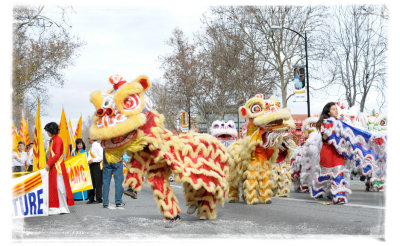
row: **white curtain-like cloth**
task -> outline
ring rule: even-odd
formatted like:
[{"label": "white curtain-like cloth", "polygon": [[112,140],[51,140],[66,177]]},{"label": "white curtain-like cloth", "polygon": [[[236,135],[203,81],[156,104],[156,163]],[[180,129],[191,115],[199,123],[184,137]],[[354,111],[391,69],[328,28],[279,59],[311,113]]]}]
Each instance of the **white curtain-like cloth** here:
[{"label": "white curtain-like cloth", "polygon": [[70,213],[67,203],[67,196],[64,183],[63,176],[58,174],[57,175],[57,186],[59,202],[59,207],[57,208],[49,208],[49,215],[59,214]]}]

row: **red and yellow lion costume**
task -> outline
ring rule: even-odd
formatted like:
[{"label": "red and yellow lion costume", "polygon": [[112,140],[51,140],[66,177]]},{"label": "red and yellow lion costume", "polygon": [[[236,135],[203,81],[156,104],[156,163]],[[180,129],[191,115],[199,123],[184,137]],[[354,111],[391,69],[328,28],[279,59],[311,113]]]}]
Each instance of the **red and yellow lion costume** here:
[{"label": "red and yellow lion costume", "polygon": [[230,202],[239,201],[240,187],[242,185],[242,198],[247,204],[262,203],[271,203],[271,195],[285,197],[289,196],[290,175],[289,171],[288,160],[291,154],[291,150],[297,145],[290,139],[289,131],[295,126],[289,108],[281,109],[274,95],[269,99],[265,100],[262,94],[259,94],[248,100],[245,105],[239,108],[239,114],[246,119],[247,125],[247,129],[242,139],[232,145],[227,149],[233,160],[230,167],[228,201]]},{"label": "red and yellow lion costume", "polygon": [[151,109],[151,102],[142,94],[152,86],[146,76],[140,76],[135,80],[128,83],[118,76],[113,76],[109,78],[114,87],[106,93],[96,91],[91,94],[90,99],[96,109],[93,119],[94,124],[90,127],[90,138],[101,140],[107,161],[111,163],[119,162],[124,152],[131,156],[131,161],[127,165],[127,175],[123,187],[130,187],[136,191],[140,191],[145,177],[148,184],[152,187],[154,198],[160,211],[167,220],[176,217],[180,211],[177,200],[170,186],[168,178],[172,172],[176,181],[183,183],[183,189],[187,205],[194,205],[198,207],[197,214],[199,218],[204,216],[208,219],[215,219],[217,215],[217,203],[223,204],[228,185],[226,179],[228,171],[229,156],[219,141],[210,135],[191,132],[176,136],[162,126],[164,117]]}]

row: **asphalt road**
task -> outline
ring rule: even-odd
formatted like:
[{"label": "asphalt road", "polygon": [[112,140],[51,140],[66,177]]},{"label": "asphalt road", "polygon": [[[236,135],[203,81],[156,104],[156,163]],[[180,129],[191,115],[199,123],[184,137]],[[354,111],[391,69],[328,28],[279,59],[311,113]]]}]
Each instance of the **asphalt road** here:
[{"label": "asphalt road", "polygon": [[[41,217],[32,217],[24,219],[13,219],[12,240],[19,242],[27,242],[33,240],[108,240],[115,238],[126,240],[149,239],[188,238],[230,238],[239,236],[243,238],[271,239],[324,238],[334,235],[344,236],[355,235],[370,239],[384,240],[385,206],[385,192],[365,192],[363,183],[356,181],[351,181],[351,187],[353,192],[347,205],[327,205],[327,200],[313,200],[308,193],[297,193],[291,192],[289,198],[272,198],[272,204],[267,205],[263,204],[247,205],[243,202],[237,203],[225,203],[224,207],[218,207],[218,216],[216,220],[205,221],[199,220],[193,215],[187,215],[181,185],[174,182],[171,184],[180,204],[182,221],[173,228],[164,228],[163,219],[156,206],[150,187],[145,184],[136,201],[124,195],[123,199],[126,205],[123,209],[112,207],[108,209],[103,208],[101,204],[86,204],[86,201],[76,201],[75,205],[70,208],[70,214]],[[112,181],[110,205],[114,205],[114,185]]]}]

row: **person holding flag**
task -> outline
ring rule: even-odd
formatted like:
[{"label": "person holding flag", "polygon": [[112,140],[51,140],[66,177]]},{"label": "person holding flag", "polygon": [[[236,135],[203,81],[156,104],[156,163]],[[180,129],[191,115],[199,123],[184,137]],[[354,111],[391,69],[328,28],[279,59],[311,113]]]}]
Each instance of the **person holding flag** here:
[{"label": "person holding flag", "polygon": [[27,146],[27,150],[26,152],[28,157],[27,162],[27,171],[29,172],[33,171],[33,143],[29,143]]},{"label": "person holding flag", "polygon": [[12,154],[12,161],[13,165],[12,170],[14,172],[24,172],[25,170],[25,165],[28,159],[27,153],[25,151],[25,143],[21,141],[21,142],[18,143],[18,150],[14,150]]},{"label": "person holding flag", "polygon": [[47,124],[44,129],[51,139],[49,149],[50,155],[45,168],[49,173],[49,214],[57,214],[70,213],[68,206],[74,206],[74,201],[71,189],[67,172],[65,167],[63,155],[64,149],[62,138],[58,136],[60,129],[56,122],[52,122]]},{"label": "person holding flag", "polygon": [[[78,138],[75,140],[75,144],[76,148],[73,151],[71,155],[71,156],[75,156],[81,153],[85,153],[88,159],[89,155],[89,154],[87,150],[86,151],[86,146],[82,138]],[[87,199],[88,195],[88,193],[85,189],[85,191],[81,191],[73,193],[74,200],[83,200]]]}]

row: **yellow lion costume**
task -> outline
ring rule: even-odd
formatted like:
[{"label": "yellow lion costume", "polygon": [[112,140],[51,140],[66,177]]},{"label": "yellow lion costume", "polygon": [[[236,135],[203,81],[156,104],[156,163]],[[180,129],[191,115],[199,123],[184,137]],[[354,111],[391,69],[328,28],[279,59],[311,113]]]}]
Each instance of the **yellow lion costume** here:
[{"label": "yellow lion costume", "polygon": [[247,130],[244,135],[244,138],[236,142],[229,147],[228,151],[233,160],[230,168],[228,199],[229,202],[239,201],[239,186],[242,185],[242,198],[248,204],[253,204],[259,202],[268,204],[271,203],[271,195],[280,196],[288,196],[290,191],[288,187],[291,184],[288,164],[288,160],[292,148],[296,146],[294,142],[290,139],[289,132],[291,128],[294,128],[294,122],[291,116],[289,109],[281,109],[279,103],[274,95],[266,101],[261,93],[248,100],[245,105],[239,108],[239,114],[246,118],[247,126]]},{"label": "yellow lion costume", "polygon": [[230,159],[223,145],[215,138],[206,134],[189,133],[176,136],[162,126],[164,117],[151,109],[151,101],[144,96],[143,92],[149,89],[151,85],[146,76],[141,76],[129,83],[116,75],[109,78],[114,87],[106,93],[96,91],[91,94],[90,99],[96,109],[93,119],[94,124],[90,127],[90,138],[101,140],[101,144],[105,151],[106,160],[110,163],[115,163],[122,160],[122,156],[125,152],[132,157],[127,166],[127,174],[123,187],[130,187],[136,191],[140,190],[145,177],[148,184],[152,187],[155,200],[160,211],[166,220],[175,221],[180,220],[178,202],[170,186],[168,178],[172,172],[175,180],[183,183],[183,188],[186,201],[186,205],[191,205],[198,208],[197,215],[200,218],[215,219],[217,215],[217,202],[223,205],[228,186],[226,178]]}]

